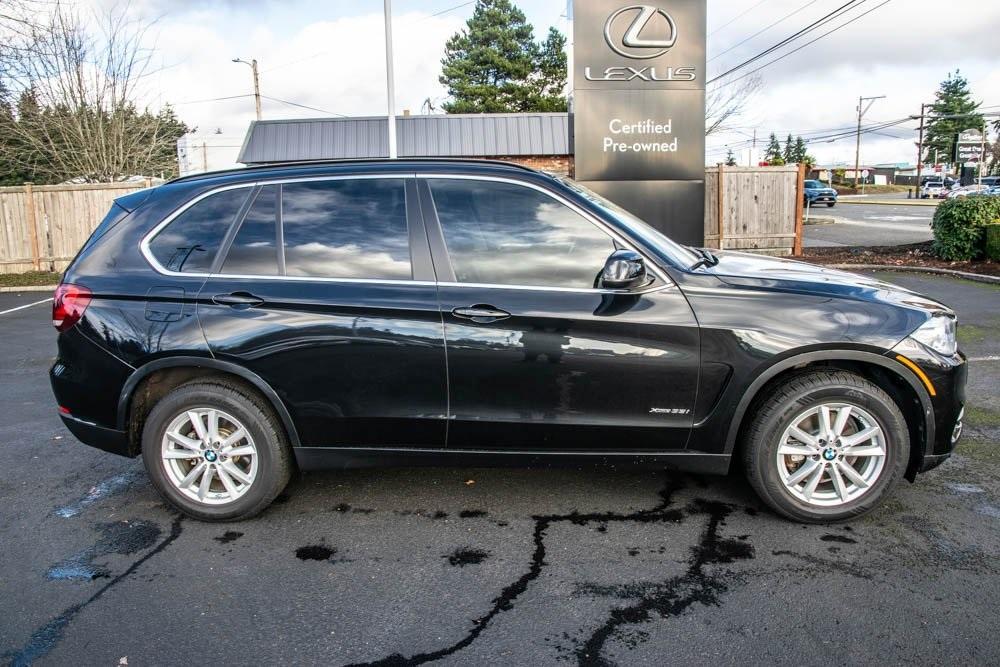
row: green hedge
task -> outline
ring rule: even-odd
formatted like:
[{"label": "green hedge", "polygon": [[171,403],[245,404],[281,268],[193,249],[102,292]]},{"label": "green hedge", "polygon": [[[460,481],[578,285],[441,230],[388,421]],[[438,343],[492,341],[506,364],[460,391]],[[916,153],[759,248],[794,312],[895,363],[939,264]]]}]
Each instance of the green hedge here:
[{"label": "green hedge", "polygon": [[933,246],[935,253],[944,260],[969,260],[979,258],[984,250],[984,227],[1000,218],[1000,197],[973,196],[963,198],[947,199],[938,206],[933,219],[932,228],[935,238]]}]

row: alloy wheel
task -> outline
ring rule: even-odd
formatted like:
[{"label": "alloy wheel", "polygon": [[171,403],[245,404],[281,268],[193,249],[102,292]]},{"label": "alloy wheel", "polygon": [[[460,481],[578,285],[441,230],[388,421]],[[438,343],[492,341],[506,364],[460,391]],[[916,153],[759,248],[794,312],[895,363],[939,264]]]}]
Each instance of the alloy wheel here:
[{"label": "alloy wheel", "polygon": [[779,475],[787,491],[796,498],[811,505],[827,507],[839,506],[856,500],[871,490],[885,468],[887,453],[887,442],[883,429],[871,413],[857,405],[839,402],[821,404],[810,408],[796,416],[782,434],[776,453],[776,462]]},{"label": "alloy wheel", "polygon": [[171,420],[162,438],[161,456],[167,478],[185,496],[197,502],[210,505],[224,505],[239,499],[249,490],[257,475],[259,458],[256,446],[246,427],[232,415],[214,408],[200,407],[186,410]]}]

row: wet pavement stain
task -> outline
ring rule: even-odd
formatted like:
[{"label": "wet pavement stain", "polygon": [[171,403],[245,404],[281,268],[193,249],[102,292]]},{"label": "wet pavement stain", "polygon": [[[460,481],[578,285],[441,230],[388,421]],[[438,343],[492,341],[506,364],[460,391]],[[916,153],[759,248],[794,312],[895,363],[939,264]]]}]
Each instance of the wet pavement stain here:
[{"label": "wet pavement stain", "polygon": [[533,516],[532,551],[527,571],[501,591],[486,614],[473,620],[465,636],[453,644],[435,651],[406,656],[397,653],[372,662],[354,664],[348,667],[371,665],[394,667],[426,664],[449,656],[471,645],[497,616],[514,608],[515,602],[541,574],[546,564],[545,534],[553,524],[562,523],[584,526],[591,524],[604,525],[611,522],[680,523],[690,516],[707,515],[706,526],[699,543],[694,549],[686,574],[661,583],[633,589],[637,599],[630,605],[612,610],[608,619],[587,638],[578,642],[575,654],[580,665],[607,665],[601,654],[606,642],[613,637],[619,638],[628,636],[640,641],[646,633],[627,626],[648,621],[654,612],[664,618],[676,615],[692,604],[717,604],[718,598],[728,587],[725,574],[708,575],[704,570],[705,565],[731,563],[754,555],[753,547],[745,541],[720,537],[719,530],[734,507],[725,503],[696,500],[683,511],[670,508],[673,493],[681,487],[668,477],[668,484],[659,492],[660,500],[653,508],[629,513],[611,512],[577,513]]},{"label": "wet pavement stain", "polygon": [[490,556],[489,552],[481,550],[468,548],[460,548],[445,557],[452,566],[460,567],[464,567],[468,565],[476,565],[482,563]]},{"label": "wet pavement stain", "polygon": [[53,566],[47,571],[46,576],[49,580],[93,580],[111,577],[110,572],[104,567],[93,564],[95,559],[112,554],[129,555],[148,548],[154,544],[160,535],[160,528],[154,524],[141,521],[131,522],[122,521],[97,525],[103,536],[93,545],[73,555]]},{"label": "wet pavement stain", "polygon": [[826,542],[834,542],[846,544],[856,544],[857,540],[844,536],[833,534],[825,534],[827,535],[822,535],[819,539]]},{"label": "wet pavement stain", "polygon": [[226,531],[223,535],[214,537],[213,539],[218,542],[222,544],[228,544],[233,542],[242,537],[245,533],[237,531]]},{"label": "wet pavement stain", "polygon": [[8,660],[11,667],[27,667],[48,654],[61,640],[66,629],[81,611],[104,596],[108,591],[131,575],[150,559],[161,552],[181,535],[183,517],[178,516],[173,521],[168,535],[120,574],[111,579],[86,600],[65,609],[62,613],[34,631],[26,645],[19,650],[6,652],[0,656],[4,660]]},{"label": "wet pavement stain", "polygon": [[322,545],[308,545],[297,548],[295,552],[296,557],[300,560],[307,561],[328,561],[337,553],[337,549]]},{"label": "wet pavement stain", "polygon": [[70,504],[55,509],[53,514],[63,518],[72,518],[78,516],[89,506],[105,498],[122,493],[127,490],[144,476],[140,471],[131,471],[109,477],[95,485],[80,499]]},{"label": "wet pavement stain", "polygon": [[487,516],[487,512],[482,510],[464,510],[459,513],[459,518],[476,518],[483,517]]}]

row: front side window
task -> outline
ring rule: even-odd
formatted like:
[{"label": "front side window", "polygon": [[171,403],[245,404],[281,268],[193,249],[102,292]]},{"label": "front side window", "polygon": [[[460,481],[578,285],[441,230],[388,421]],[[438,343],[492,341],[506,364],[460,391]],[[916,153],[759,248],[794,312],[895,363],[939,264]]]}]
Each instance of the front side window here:
[{"label": "front side window", "polygon": [[286,274],[290,276],[409,280],[412,276],[407,223],[404,179],[346,179],[282,184],[281,213]]},{"label": "front side window", "polygon": [[612,238],[580,214],[545,193],[518,184],[472,179],[429,179],[430,188],[452,265],[458,282],[522,286],[593,288],[607,258],[616,248]]},{"label": "front side window", "polygon": [[213,194],[197,202],[181,213],[157,234],[148,244],[149,251],[161,266],[171,271],[186,273],[203,273],[209,271],[225,235],[236,218],[252,188],[237,188]]}]

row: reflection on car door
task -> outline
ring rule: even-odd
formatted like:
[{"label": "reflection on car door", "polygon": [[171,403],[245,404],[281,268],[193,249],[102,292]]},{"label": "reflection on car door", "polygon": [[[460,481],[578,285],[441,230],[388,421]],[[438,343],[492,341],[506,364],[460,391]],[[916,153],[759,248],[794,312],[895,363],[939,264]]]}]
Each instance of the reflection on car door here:
[{"label": "reflection on car door", "polygon": [[443,333],[425,235],[417,208],[414,179],[388,177],[317,180],[265,185],[254,194],[254,200],[200,294],[197,311],[210,347],[217,358],[234,360],[267,380],[287,405],[305,446],[394,446],[443,447],[445,438],[446,384]]},{"label": "reflection on car door", "polygon": [[607,256],[616,249],[616,241],[582,212],[540,188],[504,180],[427,176],[419,185],[437,275],[448,357],[449,401],[448,448],[513,450],[526,449],[657,451],[684,448],[690,431],[699,363],[698,331],[691,309],[677,287],[663,277],[633,294],[594,288]]}]

